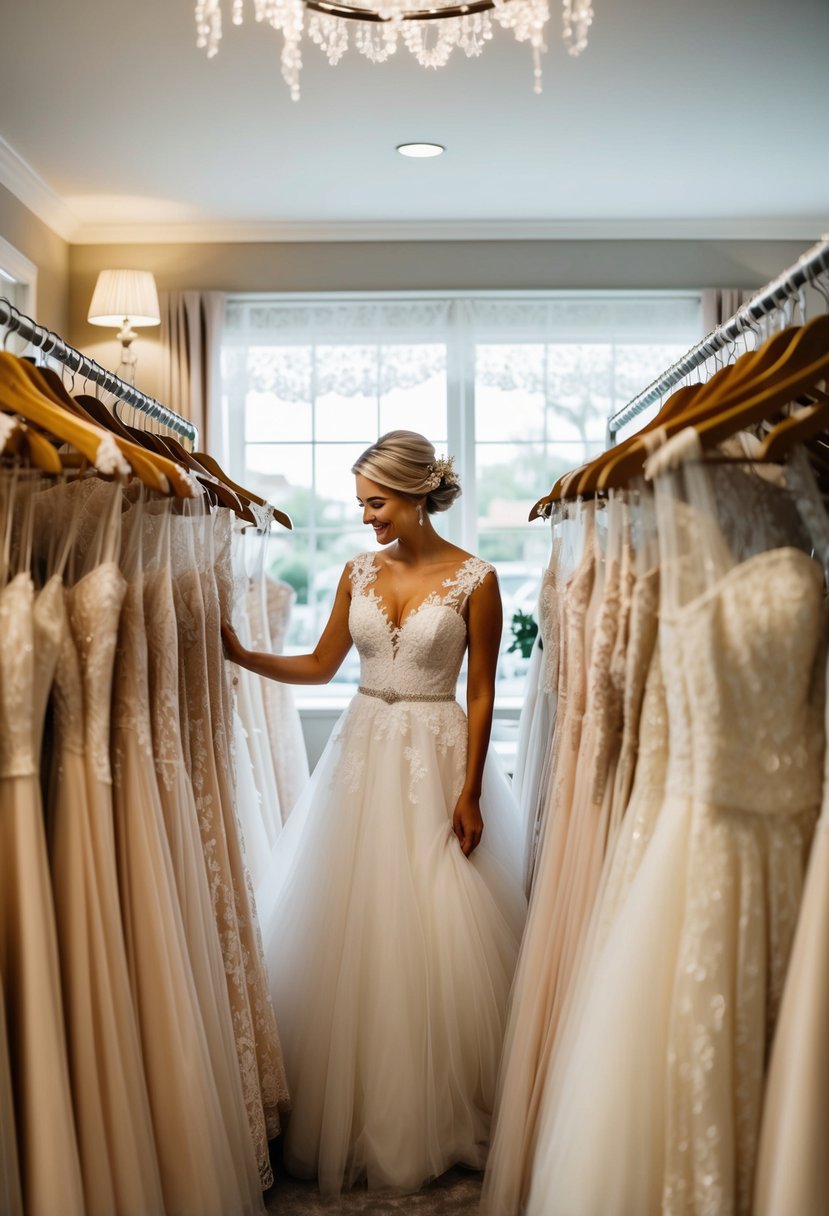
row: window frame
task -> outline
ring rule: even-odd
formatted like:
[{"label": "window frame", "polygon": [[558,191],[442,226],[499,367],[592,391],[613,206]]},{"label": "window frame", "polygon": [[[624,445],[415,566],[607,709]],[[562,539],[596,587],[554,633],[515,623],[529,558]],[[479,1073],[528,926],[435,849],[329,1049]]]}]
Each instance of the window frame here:
[{"label": "window frame", "polygon": [[[482,342],[497,343],[497,337],[481,338],[469,326],[463,309],[452,309],[447,330],[446,396],[447,450],[454,455],[464,492],[446,518],[446,538],[463,548],[477,553],[479,544],[475,414],[476,404],[475,345]],[[390,290],[383,291],[227,292],[226,304],[322,305],[329,303],[415,302],[419,300],[454,301],[492,301],[507,302],[557,301],[585,303],[590,301],[677,300],[697,301],[699,330],[702,335],[702,290],[697,288],[665,289],[590,289]],[[229,392],[226,418],[229,464],[244,469],[245,427],[233,425],[233,417],[244,418],[244,398],[232,400]],[[345,684],[338,687],[341,697],[333,692],[305,697],[309,707],[323,707],[350,696],[354,689]],[[520,705],[521,698],[497,696],[496,709],[514,717]],[[549,337],[514,335],[516,346],[523,341],[549,342]],[[319,441],[316,434],[316,411],[312,411],[312,446]],[[302,527],[302,533],[314,538],[318,529]],[[537,497],[549,488],[537,486]],[[601,343],[603,337],[597,333],[591,339]],[[614,341],[613,334],[603,340]],[[505,332],[504,342],[512,336]]]}]

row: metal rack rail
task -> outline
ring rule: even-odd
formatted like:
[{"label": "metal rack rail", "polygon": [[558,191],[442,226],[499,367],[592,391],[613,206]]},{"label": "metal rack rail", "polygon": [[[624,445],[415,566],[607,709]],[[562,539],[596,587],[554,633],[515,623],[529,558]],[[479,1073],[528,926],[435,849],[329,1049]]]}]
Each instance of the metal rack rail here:
[{"label": "metal rack rail", "polygon": [[194,424],[177,413],[137,389],[67,343],[52,331],[40,325],[20,311],[4,297],[0,297],[0,327],[11,333],[15,333],[43,351],[50,358],[57,360],[72,372],[97,385],[183,439],[192,449],[196,444],[198,432]]},{"label": "metal rack rail", "polygon": [[729,319],[717,327],[640,393],[610,417],[607,424],[607,447],[612,445],[619,430],[644,410],[657,401],[715,353],[728,345],[755,322],[797,296],[801,290],[829,272],[829,238],[825,237],[804,253],[795,265],[791,267],[754,295]]}]

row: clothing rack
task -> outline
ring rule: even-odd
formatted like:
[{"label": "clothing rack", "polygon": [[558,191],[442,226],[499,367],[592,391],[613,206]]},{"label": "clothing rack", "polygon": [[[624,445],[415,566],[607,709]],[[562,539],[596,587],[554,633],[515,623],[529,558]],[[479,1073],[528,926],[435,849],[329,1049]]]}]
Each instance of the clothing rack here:
[{"label": "clothing rack", "polygon": [[608,448],[613,445],[618,431],[649,406],[660,400],[665,394],[714,354],[732,342],[755,322],[797,296],[804,287],[811,284],[829,271],[829,237],[825,237],[801,256],[796,263],[748,300],[731,318],[717,327],[640,393],[608,419],[606,436]]},{"label": "clothing rack", "polygon": [[199,432],[192,422],[137,389],[67,343],[52,331],[40,325],[17,309],[9,300],[0,296],[0,326],[28,341],[65,366],[74,374],[82,375],[84,380],[92,382],[181,437],[194,449]]}]

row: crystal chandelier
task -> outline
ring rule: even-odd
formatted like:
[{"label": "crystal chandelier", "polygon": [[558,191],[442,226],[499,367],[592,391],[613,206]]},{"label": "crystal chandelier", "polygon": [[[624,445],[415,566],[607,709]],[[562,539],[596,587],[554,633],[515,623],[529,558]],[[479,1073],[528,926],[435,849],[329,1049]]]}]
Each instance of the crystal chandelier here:
[{"label": "crystal chandelier", "polygon": [[[281,72],[294,101],[300,98],[301,42],[307,12],[308,37],[324,51],[331,65],[338,63],[349,46],[349,22],[353,22],[354,44],[372,62],[385,62],[402,42],[424,68],[444,67],[456,45],[469,57],[478,56],[493,35],[493,23],[511,31],[517,41],[529,43],[533,53],[535,93],[541,93],[541,53],[545,51],[544,30],[550,15],[549,0],[471,0],[467,3],[434,3],[432,7],[415,9],[405,0],[378,0],[374,8],[362,3],[333,0],[253,0],[255,19],[283,33]],[[590,0],[562,0],[563,39],[570,54],[577,57],[585,47],[593,15]],[[196,0],[197,45],[211,57],[217,54],[222,34],[222,0]],[[232,24],[243,24],[243,0],[232,0]]]}]

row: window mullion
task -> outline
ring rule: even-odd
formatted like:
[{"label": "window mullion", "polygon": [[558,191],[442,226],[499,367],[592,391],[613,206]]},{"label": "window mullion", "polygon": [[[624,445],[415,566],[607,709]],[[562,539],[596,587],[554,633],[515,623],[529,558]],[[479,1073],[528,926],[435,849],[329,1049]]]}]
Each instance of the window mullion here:
[{"label": "window mullion", "polygon": [[318,566],[316,516],[316,507],[317,487],[316,483],[317,461],[317,342],[312,340],[310,347],[310,378],[309,393],[311,405],[311,492],[308,516],[308,549],[309,571],[308,575],[309,597],[313,607],[312,618],[315,638],[321,631],[321,623],[319,619],[316,585]]},{"label": "window mullion", "polygon": [[474,412],[475,404],[474,379],[474,347],[468,322],[468,311],[465,300],[452,301],[449,312],[450,319],[447,340],[447,436],[448,450],[456,457],[456,467],[463,490],[463,494],[449,517],[449,539],[474,553],[477,547],[477,488],[476,484]]}]

